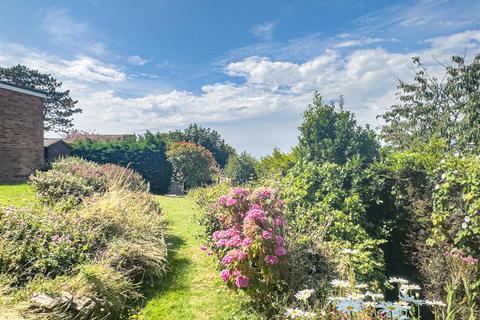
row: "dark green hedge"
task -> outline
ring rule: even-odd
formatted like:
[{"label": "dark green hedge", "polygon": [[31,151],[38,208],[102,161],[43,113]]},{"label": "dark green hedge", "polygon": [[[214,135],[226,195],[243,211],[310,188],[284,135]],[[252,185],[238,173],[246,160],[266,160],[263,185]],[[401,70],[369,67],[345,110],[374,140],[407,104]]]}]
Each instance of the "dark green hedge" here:
[{"label": "dark green hedge", "polygon": [[101,164],[108,163],[112,163],[131,168],[141,174],[145,180],[149,181],[152,192],[162,194],[167,192],[169,187],[172,173],[171,165],[166,158],[166,145],[163,139],[156,135],[148,133],[143,136],[132,137],[126,140],[110,141],[94,141],[90,139],[78,140],[71,143],[73,155]]}]

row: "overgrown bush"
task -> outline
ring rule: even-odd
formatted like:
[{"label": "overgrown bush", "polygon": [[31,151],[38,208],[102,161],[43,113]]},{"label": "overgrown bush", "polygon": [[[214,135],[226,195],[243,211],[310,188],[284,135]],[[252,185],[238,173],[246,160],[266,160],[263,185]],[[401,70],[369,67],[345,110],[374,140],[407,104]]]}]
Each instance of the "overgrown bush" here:
[{"label": "overgrown bush", "polygon": [[189,189],[205,185],[211,182],[214,174],[217,172],[217,164],[211,153],[206,149],[199,145],[187,142],[174,142],[169,145],[167,155],[168,159],[172,165],[173,173],[173,178],[184,186],[185,189]]},{"label": "overgrown bush", "polygon": [[102,194],[107,190],[113,188],[126,188],[133,191],[148,191],[148,185],[139,174],[130,169],[111,164],[100,165],[77,157],[69,157],[58,160],[52,164],[52,169],[46,172],[38,171],[30,178],[32,185],[36,191],[39,198],[42,202],[50,204],[61,203],[66,208],[77,205],[86,197],[96,194]]},{"label": "overgrown bush", "polygon": [[143,136],[138,136],[123,140],[97,141],[90,139],[80,139],[71,143],[73,155],[101,164],[111,163],[130,168],[137,172],[146,180],[150,183],[151,191],[155,193],[166,193],[170,185],[171,176],[172,172],[170,163],[166,160],[166,144],[163,138],[158,135],[148,133]]},{"label": "overgrown bush", "polygon": [[376,204],[376,194],[381,182],[361,169],[359,161],[351,159],[345,166],[332,163],[316,164],[312,162],[300,163],[293,167],[282,181],[283,185],[282,192],[288,209],[287,216],[290,227],[299,234],[310,234],[321,231],[322,236],[318,240],[327,243],[337,254],[331,255],[339,268],[342,260],[337,258],[343,249],[357,250],[359,254],[354,256],[355,261],[354,268],[356,278],[360,281],[382,281],[384,277],[384,264],[383,253],[380,246],[386,241],[381,237],[383,220],[375,220],[376,216],[369,217],[368,213]]},{"label": "overgrown bush", "polygon": [[478,157],[449,154],[446,150],[446,144],[440,140],[433,140],[427,145],[412,146],[409,150],[392,152],[387,156],[382,174],[386,175],[389,187],[394,195],[397,215],[392,233],[397,235],[390,240],[399,243],[405,257],[410,257],[410,264],[414,266],[422,283],[425,287],[425,293],[428,298],[442,300],[447,303],[451,312],[456,311],[450,316],[467,318],[471,312],[473,301],[478,306],[478,294],[479,263],[478,222],[475,217],[478,209],[478,198],[477,190],[479,161]]},{"label": "overgrown bush", "polygon": [[[85,179],[98,170],[107,190],[86,197],[74,207],[60,211],[51,206],[35,206],[26,208],[4,207],[0,208],[0,277],[11,289],[18,300],[29,301],[33,309],[54,319],[119,319],[134,302],[141,297],[142,288],[148,283],[162,276],[166,269],[166,246],[164,238],[164,225],[160,207],[152,195],[147,192],[140,176],[132,172],[127,176],[125,168],[109,165],[102,166],[76,159],[66,159],[54,165],[51,174],[68,173],[68,178]],[[81,166],[91,166],[86,170]]]}]

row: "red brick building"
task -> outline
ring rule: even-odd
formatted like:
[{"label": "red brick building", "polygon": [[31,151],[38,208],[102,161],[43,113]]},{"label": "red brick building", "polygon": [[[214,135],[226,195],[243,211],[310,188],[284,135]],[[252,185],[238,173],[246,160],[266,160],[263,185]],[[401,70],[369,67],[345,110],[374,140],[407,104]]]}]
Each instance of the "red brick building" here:
[{"label": "red brick building", "polygon": [[24,180],[37,169],[41,167],[43,163],[44,150],[43,131],[43,116],[45,95],[35,91],[1,83],[0,84],[0,182],[19,181]]}]

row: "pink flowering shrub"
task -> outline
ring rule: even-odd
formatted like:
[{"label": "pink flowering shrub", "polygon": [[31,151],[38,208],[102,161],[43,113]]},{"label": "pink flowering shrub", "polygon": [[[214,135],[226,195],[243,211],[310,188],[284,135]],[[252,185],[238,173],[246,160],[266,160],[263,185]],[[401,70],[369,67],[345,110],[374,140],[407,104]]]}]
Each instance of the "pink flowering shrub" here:
[{"label": "pink flowering shrub", "polygon": [[233,188],[230,193],[219,197],[217,202],[211,208],[203,222],[207,231],[207,239],[212,250],[217,256],[222,269],[219,276],[228,285],[235,288],[242,288],[250,293],[257,293],[267,290],[281,279],[282,267],[288,251],[285,247],[284,235],[285,231],[285,220],[283,214],[283,202],[279,197],[277,190],[268,188],[255,189],[252,193],[249,189],[239,188]]}]

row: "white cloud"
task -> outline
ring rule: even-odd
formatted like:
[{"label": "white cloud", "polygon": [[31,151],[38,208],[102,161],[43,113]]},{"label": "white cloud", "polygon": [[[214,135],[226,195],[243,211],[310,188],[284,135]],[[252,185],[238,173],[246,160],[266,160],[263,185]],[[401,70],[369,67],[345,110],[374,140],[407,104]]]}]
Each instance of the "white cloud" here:
[{"label": "white cloud", "polygon": [[66,41],[70,42],[72,39],[82,35],[86,33],[89,29],[86,23],[82,23],[77,21],[72,18],[69,10],[65,8],[52,7],[47,10],[45,17],[43,21],[43,27],[55,40],[62,41]]},{"label": "white cloud", "polygon": [[0,56],[0,64],[7,66],[17,64],[23,64],[31,68],[44,72],[53,74],[61,79],[94,82],[116,83],[127,80],[127,75],[117,66],[105,63],[95,58],[84,56],[79,56],[72,60],[62,59],[56,56],[50,55],[18,44],[6,43],[1,43],[3,52]]},{"label": "white cloud", "polygon": [[[78,100],[83,113],[75,117],[75,123],[79,129],[91,129],[105,133],[121,133],[165,130],[181,127],[192,122],[224,126],[228,123],[237,123],[236,127],[250,128],[245,133],[252,141],[251,150],[257,154],[274,146],[258,146],[254,141],[273,141],[265,136],[276,135],[274,130],[264,130],[263,125],[280,118],[289,120],[284,126],[294,129],[304,108],[311,100],[313,90],[317,90],[329,100],[344,94],[347,103],[346,108],[355,112],[361,123],[379,124],[375,117],[380,114],[395,101],[395,75],[407,80],[413,78],[410,68],[412,56],[419,56],[428,63],[436,59],[447,60],[453,54],[463,54],[466,47],[470,56],[480,50],[480,30],[471,30],[446,36],[429,39],[424,42],[425,48],[400,52],[383,48],[353,48],[346,50],[332,46],[314,57],[303,62],[296,62],[259,56],[251,56],[227,64],[224,69],[225,75],[239,78],[241,83],[224,82],[204,84],[198,94],[184,90],[157,91],[154,86],[149,87],[145,95],[133,97],[128,87],[140,81],[137,76],[126,73],[120,66],[109,64],[87,56],[79,56],[72,60],[60,59],[17,44],[2,44],[0,55],[0,65],[25,64],[41,71],[51,73],[65,83],[65,87],[72,89],[72,96]],[[284,140],[273,143],[285,148]],[[277,131],[283,131],[282,127],[277,127]],[[297,134],[289,131],[293,137]]]},{"label": "white cloud", "polygon": [[355,47],[364,46],[381,42],[385,42],[385,40],[381,38],[377,38],[365,37],[363,38],[346,40],[339,42],[332,47],[337,48]]},{"label": "white cloud", "polygon": [[138,66],[142,66],[151,61],[148,59],[143,58],[138,55],[132,55],[127,58],[128,62],[134,65]]},{"label": "white cloud", "polygon": [[278,19],[273,21],[268,21],[258,25],[252,27],[250,31],[255,35],[266,41],[272,41],[273,39],[273,33],[275,28],[278,24],[279,23]]}]

